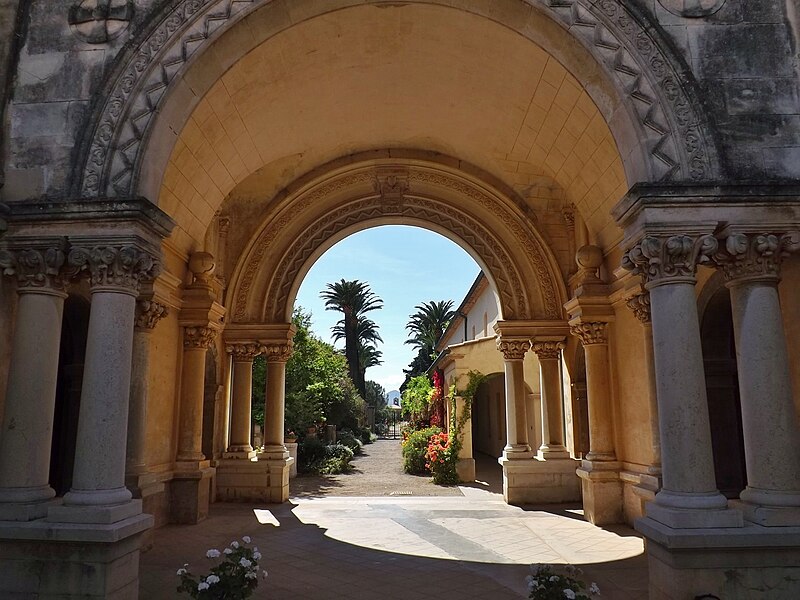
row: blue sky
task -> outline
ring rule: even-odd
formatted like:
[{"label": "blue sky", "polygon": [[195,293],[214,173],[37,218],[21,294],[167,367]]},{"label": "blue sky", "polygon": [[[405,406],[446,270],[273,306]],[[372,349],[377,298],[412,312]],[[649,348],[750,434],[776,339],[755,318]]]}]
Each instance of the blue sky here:
[{"label": "blue sky", "polygon": [[432,300],[453,300],[457,307],[481,270],[474,260],[460,247],[443,236],[420,228],[405,226],[382,226],[353,234],[330,249],[315,263],[301,284],[295,304],[312,313],[312,329],[324,340],[330,342],[330,328],[340,319],[341,313],[326,310],[319,294],[329,282],[357,279],[369,283],[372,289],[384,302],[384,308],[370,313],[370,317],[377,323],[384,342],[379,348],[383,353],[383,365],[368,369],[366,377],[376,381],[389,391],[398,388],[404,378],[403,372],[416,354],[411,346],[403,343],[407,338],[405,326],[416,305]]}]

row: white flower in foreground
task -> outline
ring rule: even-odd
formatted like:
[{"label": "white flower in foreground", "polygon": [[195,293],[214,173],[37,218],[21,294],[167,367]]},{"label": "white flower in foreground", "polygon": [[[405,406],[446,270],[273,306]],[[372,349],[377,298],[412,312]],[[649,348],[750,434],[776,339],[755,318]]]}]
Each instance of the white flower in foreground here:
[{"label": "white flower in foreground", "polygon": [[598,586],[595,582],[592,582],[589,588],[589,590],[590,594],[595,595],[600,595],[600,590]]},{"label": "white flower in foreground", "polygon": [[212,585],[216,583],[219,583],[220,579],[218,576],[211,574],[205,580],[207,584]]},{"label": "white flower in foreground", "polygon": [[266,579],[268,576],[268,574],[266,570],[263,570],[262,573],[262,577]]},{"label": "white flower in foreground", "polygon": [[209,589],[209,584],[205,583],[206,582],[202,582],[198,584],[198,591]]},{"label": "white flower in foreground", "polygon": [[241,558],[241,561],[240,559],[239,563],[241,566],[246,568],[251,566],[252,562],[249,560],[245,558]]},{"label": "white flower in foreground", "polygon": [[555,582],[559,580],[559,576],[555,575],[551,576],[550,575],[549,581],[551,582]]},{"label": "white flower in foreground", "polygon": [[256,545],[253,549],[254,552],[259,552],[259,549]]},{"label": "white flower in foreground", "polygon": [[244,535],[246,536],[243,536],[242,540],[247,544],[251,543],[251,539],[250,536]]},{"label": "white flower in foreground", "polygon": [[225,548],[223,551],[223,552],[225,555],[229,555],[233,553],[233,550],[230,548]]},{"label": "white flower in foreground", "polygon": [[206,554],[207,558],[217,558],[221,555],[220,554],[219,550],[215,549],[209,549]]},{"label": "white flower in foreground", "polygon": [[239,542],[237,541],[232,541],[230,545],[232,548],[237,549],[239,548]]},{"label": "white flower in foreground", "polygon": [[257,575],[256,573],[252,571],[248,571],[244,575],[246,579],[257,579]]},{"label": "white flower in foreground", "polygon": [[256,550],[253,554],[253,558],[256,560],[260,560],[262,557],[261,553],[257,551]]},{"label": "white flower in foreground", "polygon": [[187,569],[185,568],[179,568],[176,574],[179,576],[185,575],[187,573]]},{"label": "white flower in foreground", "polygon": [[569,600],[575,600],[576,596],[575,592],[568,588],[564,590],[564,596]]}]

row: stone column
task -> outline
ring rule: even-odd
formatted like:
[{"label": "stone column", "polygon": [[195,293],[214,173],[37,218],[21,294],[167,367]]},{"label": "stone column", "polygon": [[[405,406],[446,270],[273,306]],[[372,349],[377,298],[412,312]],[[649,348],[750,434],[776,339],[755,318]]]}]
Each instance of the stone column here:
[{"label": "stone column", "polygon": [[662,450],[663,488],[647,507],[647,516],[672,528],[737,527],[743,525],[740,511],[727,510],[727,501],[716,488],[700,334],[695,293],[695,273],[698,262],[706,262],[717,247],[716,239],[709,235],[647,235],[625,255],[622,266],[644,277],[650,296]]},{"label": "stone column", "polygon": [[66,296],[61,271],[65,261],[64,243],[55,243],[49,247],[29,248],[11,251],[0,251],[0,267],[6,275],[16,275],[18,284],[18,301],[3,419],[3,428],[0,434],[0,520],[28,521],[45,516],[55,492],[49,485],[49,472],[63,307]]},{"label": "stone column", "polygon": [[72,488],[64,497],[64,506],[50,508],[47,520],[62,522],[77,522],[112,523],[141,513],[141,500],[131,501],[132,495],[125,485],[127,427],[133,347],[133,334],[136,304],[140,280],[155,275],[156,264],[151,254],[133,246],[98,246],[88,248],[74,247],[69,251],[68,263],[73,268],[88,272],[91,286],[91,306],[81,398]]},{"label": "stone column", "polygon": [[133,352],[128,420],[128,438],[126,464],[126,475],[135,496],[138,485],[133,481],[147,471],[145,454],[147,405],[148,401],[150,335],[158,321],[168,314],[167,307],[153,299],[140,299],[136,306],[136,315],[133,338]]},{"label": "stone column", "polygon": [[259,462],[268,465],[268,478],[269,498],[270,502],[283,502],[288,499],[290,466],[294,462],[284,444],[285,382],[285,369],[292,352],[291,342],[280,343],[268,343],[264,345],[267,365],[267,375],[265,401],[264,452],[258,456]]},{"label": "stone column", "polygon": [[735,233],[726,238],[725,249],[716,257],[724,271],[731,295],[747,472],[747,487],[740,495],[741,503],[737,503],[748,520],[767,526],[800,526],[800,430],[793,400],[786,343],[777,286],[780,280],[780,261],[788,246],[795,243],[791,236]]},{"label": "stone column", "polygon": [[225,348],[232,356],[233,361],[232,382],[232,403],[231,412],[230,443],[227,449],[226,458],[252,458],[255,454],[251,444],[252,378],[253,360],[262,350],[260,344],[254,342],[231,343]]},{"label": "stone column", "polygon": [[505,376],[506,414],[507,443],[503,451],[504,457],[509,459],[522,458],[532,458],[531,449],[528,443],[527,432],[526,399],[523,365],[524,355],[530,347],[530,341],[526,339],[518,339],[499,337],[497,341],[497,347],[504,356]]},{"label": "stone column", "polygon": [[540,367],[540,374],[542,405],[542,444],[538,453],[540,459],[545,460],[571,458],[564,444],[565,439],[562,388],[562,382],[560,370],[560,358],[563,341],[545,341],[533,340],[532,349],[537,355]]},{"label": "stone column", "polygon": [[206,353],[213,344],[217,334],[216,329],[209,327],[185,327],[184,332],[184,347],[183,362],[181,374],[181,394],[180,417],[177,460],[198,463],[206,460],[202,452],[202,427]]}]

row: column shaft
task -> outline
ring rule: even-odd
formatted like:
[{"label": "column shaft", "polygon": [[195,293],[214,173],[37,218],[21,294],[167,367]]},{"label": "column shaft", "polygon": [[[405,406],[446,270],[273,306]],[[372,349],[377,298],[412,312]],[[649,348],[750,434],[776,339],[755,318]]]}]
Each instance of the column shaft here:
[{"label": "column shaft", "polygon": [[12,347],[2,430],[0,434],[0,502],[37,502],[51,498],[56,494],[48,484],[61,328],[65,293],[46,289],[20,289]]},{"label": "column shaft", "polygon": [[584,345],[586,368],[588,408],[590,439],[590,450],[585,459],[593,461],[616,461],[613,427],[611,393],[609,371],[608,345],[604,343],[596,343]]},{"label": "column shaft", "polygon": [[146,418],[147,412],[150,334],[148,329],[141,329],[137,327],[134,331],[133,338],[133,352],[128,420],[127,462],[126,473],[130,475],[138,475],[146,472],[145,446],[146,434]]},{"label": "column shaft", "polygon": [[266,453],[285,451],[284,440],[285,385],[285,374],[286,362],[276,360],[267,360],[267,373],[265,407],[265,419],[264,436]]},{"label": "column shaft", "polygon": [[230,445],[227,452],[249,452],[253,450],[251,443],[251,408],[252,386],[252,375],[253,359],[240,359],[234,358],[233,365],[233,374]]},{"label": "column shaft", "polygon": [[203,461],[205,457],[202,452],[202,429],[205,365],[207,347],[186,347],[184,351],[181,378],[181,395],[180,422],[177,461]]},{"label": "column shaft", "polygon": [[133,329],[135,313],[135,292],[100,287],[92,290],[92,302],[89,324],[72,488],[63,498],[66,505],[100,505],[119,504],[131,500],[131,493],[125,486],[126,439],[132,356]]},{"label": "column shaft", "polygon": [[523,359],[507,359],[504,361],[505,371],[506,393],[506,419],[507,439],[506,452],[530,452],[527,437],[527,418],[525,412],[525,390],[523,366]]},{"label": "column shaft", "polygon": [[542,444],[539,450],[539,456],[543,459],[552,459],[569,458],[569,454],[564,445],[565,436],[564,427],[562,384],[560,369],[560,354],[561,342],[534,342],[533,347],[539,360],[542,413]]}]

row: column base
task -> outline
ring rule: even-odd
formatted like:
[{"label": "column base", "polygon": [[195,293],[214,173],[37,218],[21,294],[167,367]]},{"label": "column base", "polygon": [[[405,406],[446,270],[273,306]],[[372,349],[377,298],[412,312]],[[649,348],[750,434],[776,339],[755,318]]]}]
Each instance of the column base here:
[{"label": "column base", "polygon": [[734,508],[740,510],[747,521],[763,526],[770,527],[800,527],[800,506],[765,506],[751,503],[740,500],[731,500],[730,505]]},{"label": "column base", "polygon": [[27,521],[31,521],[45,517],[51,507],[60,505],[62,502],[62,498],[53,498],[45,501],[30,503],[0,503],[0,521],[17,521],[22,522]]},{"label": "column base", "polygon": [[581,497],[581,487],[580,480],[576,474],[577,461],[569,459],[543,461],[533,458],[519,460],[504,456],[497,460],[503,468],[503,488],[504,498],[507,503],[516,505],[527,504],[543,504],[577,502]]},{"label": "column base", "polygon": [[84,505],[66,505],[54,506],[49,509],[45,520],[50,523],[102,524],[113,524],[142,514],[142,500],[131,500],[127,502],[115,505],[100,505],[96,506]]},{"label": "column base", "polygon": [[[273,498],[276,494],[280,495],[282,490],[272,490],[272,477],[273,473],[282,486],[282,473],[275,473],[273,461],[245,461],[233,459],[221,459],[217,465],[216,488],[217,497],[222,501],[235,502],[273,502]],[[288,477],[286,484],[288,500]],[[292,465],[293,461],[286,466]]]},{"label": "column base", "polygon": [[195,470],[177,470],[170,484],[171,522],[182,524],[195,524],[207,518],[211,496],[211,485],[212,479],[215,474],[215,468],[206,467]]},{"label": "column base", "polygon": [[567,459],[572,460],[572,457],[566,448],[562,446],[546,446],[542,445],[539,449],[536,456],[540,460],[562,460]]},{"label": "column base", "polygon": [[267,454],[260,455],[257,465],[259,464],[267,467],[268,477],[267,489],[268,493],[267,502],[276,504],[288,501],[289,497],[289,475],[294,459],[289,456],[289,452],[286,450],[280,458],[261,458]]},{"label": "column base", "polygon": [[136,600],[139,596],[139,555],[142,535],[152,527],[153,521],[150,515],[141,514],[109,525],[85,525],[52,523],[40,520],[28,523],[0,522],[0,598],[36,598],[40,600],[86,599],[121,600]]},{"label": "column base", "polygon": [[299,444],[295,442],[290,443],[286,443],[285,445],[290,456],[293,460],[290,466],[289,478],[293,478],[296,477],[298,473],[297,468],[298,452]]},{"label": "column base", "polygon": [[456,467],[456,472],[461,482],[465,483],[470,482],[474,482],[476,478],[476,465],[474,458],[461,458],[457,460]]},{"label": "column base", "polygon": [[636,521],[636,527],[647,539],[647,549],[651,600],[680,600],[712,594],[720,598],[758,600],[800,598],[800,527],[772,528],[749,524],[737,529],[674,529],[647,517]]},{"label": "column base", "polygon": [[[646,505],[646,517],[674,529],[738,528],[743,527],[744,523],[741,511],[733,509],[727,507],[727,502],[719,493],[699,494],[680,494],[662,489],[655,497],[655,501]],[[719,496],[724,502],[720,507]]]},{"label": "column base", "polygon": [[581,481],[584,513],[585,519],[595,525],[603,525],[620,523],[624,522],[623,497],[623,484],[620,478],[620,463],[615,461],[597,461],[583,460],[580,468],[577,469],[577,474]]},{"label": "column base", "polygon": [[230,451],[223,453],[222,458],[224,460],[237,460],[241,461],[244,460],[248,461],[256,458],[257,453],[253,449],[248,451]]}]

